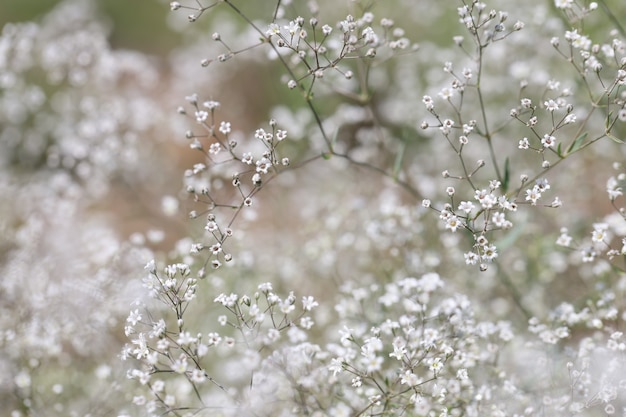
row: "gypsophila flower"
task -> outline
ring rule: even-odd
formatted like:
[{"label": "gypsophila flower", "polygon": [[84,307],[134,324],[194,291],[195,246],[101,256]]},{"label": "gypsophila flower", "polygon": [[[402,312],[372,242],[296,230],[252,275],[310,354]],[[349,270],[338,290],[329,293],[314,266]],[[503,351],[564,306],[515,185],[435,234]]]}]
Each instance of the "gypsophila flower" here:
[{"label": "gypsophila flower", "polygon": [[126,321],[134,326],[142,319],[142,317],[138,309],[133,310],[135,311],[131,311],[131,312],[127,318]]},{"label": "gypsophila flower", "polygon": [[215,243],[208,249],[215,255],[219,254],[222,250],[221,244],[219,243]]},{"label": "gypsophila flower", "polygon": [[537,201],[541,198],[541,193],[538,188],[538,187],[535,186],[531,189],[526,190],[526,198],[525,196],[526,201],[529,201],[532,205],[536,205]]},{"label": "gypsophila flower", "polygon": [[302,297],[302,299],[303,309],[306,311],[310,311],[314,308],[320,305],[318,303],[312,296],[308,296],[306,297]]},{"label": "gypsophila flower", "polygon": [[557,101],[553,100],[554,99],[550,99],[546,101],[545,100],[544,105],[548,111],[553,112],[559,109],[559,105],[558,105]]},{"label": "gypsophila flower", "polygon": [[528,138],[525,137],[519,141],[518,148],[521,149],[528,149],[529,147],[529,143]]},{"label": "gypsophila flower", "polygon": [[546,134],[545,134],[541,141],[541,142],[545,149],[546,148],[552,148],[554,147],[556,142],[556,138],[553,136]]},{"label": "gypsophila flower", "polygon": [[209,148],[209,153],[212,154],[217,155],[221,150],[221,145],[218,143],[212,143]]},{"label": "gypsophila flower", "polygon": [[426,95],[424,96],[423,96],[422,100],[428,111],[433,110],[434,106],[434,103],[431,97],[427,95]]},{"label": "gypsophila flower", "polygon": [[479,255],[473,252],[468,252],[464,254],[465,262],[468,265],[475,265],[480,259]]},{"label": "gypsophila flower", "polygon": [[206,121],[208,117],[208,112],[207,112],[203,110],[200,110],[195,112],[196,121],[199,123],[202,123]]},{"label": "gypsophila flower", "polygon": [[621,186],[620,185],[620,181],[615,177],[610,177],[608,181],[606,186],[607,192],[611,201],[613,201],[617,198],[623,195],[623,191]]},{"label": "gypsophila flower", "polygon": [[401,384],[410,386],[411,387],[418,385],[421,381],[419,377],[409,370],[407,370],[401,377]]},{"label": "gypsophila flower", "polygon": [[575,114],[571,113],[567,115],[566,116],[563,121],[564,124],[570,124],[576,122],[577,118],[577,117]]},{"label": "gypsophila flower", "polygon": [[343,365],[344,359],[342,358],[335,358],[331,359],[331,364],[328,369],[333,373],[333,376],[336,376],[338,372],[339,373],[343,371]]},{"label": "gypsophila flower", "polygon": [[210,101],[205,101],[202,105],[210,110],[214,110],[220,107],[220,103],[216,101],[212,100],[208,100]]},{"label": "gypsophila flower", "polygon": [[498,257],[497,248],[493,245],[488,245],[483,249],[483,253],[481,257],[482,261],[492,261],[496,258]]},{"label": "gypsophila flower", "polygon": [[592,262],[594,261],[597,254],[595,250],[594,249],[590,247],[586,247],[581,250],[582,260],[584,262],[589,263],[587,262]]},{"label": "gypsophila flower", "polygon": [[172,363],[171,368],[172,371],[179,374],[182,374],[186,372],[188,368],[187,358],[185,356],[181,356],[181,357],[177,359]]},{"label": "gypsophila flower", "polygon": [[249,152],[247,152],[242,155],[242,159],[241,159],[243,163],[250,165],[254,162],[252,154]]},{"label": "gypsophila flower", "polygon": [[222,121],[220,124],[219,131],[223,134],[227,134],[231,132],[231,123],[229,122]]},{"label": "gypsophila flower", "polygon": [[267,174],[269,170],[272,165],[271,161],[267,158],[264,157],[262,158],[256,162],[256,170],[258,173]]},{"label": "gypsophila flower", "polygon": [[458,209],[468,214],[472,211],[475,207],[473,203],[469,201],[462,201],[459,205]]},{"label": "gypsophila flower", "polygon": [[608,224],[604,223],[598,223],[594,224],[594,229],[592,233],[592,240],[593,242],[600,243],[608,239],[607,234],[608,228]]},{"label": "gypsophila flower", "polygon": [[447,218],[445,228],[454,232],[462,226],[461,222],[459,220],[456,216],[452,215]]}]

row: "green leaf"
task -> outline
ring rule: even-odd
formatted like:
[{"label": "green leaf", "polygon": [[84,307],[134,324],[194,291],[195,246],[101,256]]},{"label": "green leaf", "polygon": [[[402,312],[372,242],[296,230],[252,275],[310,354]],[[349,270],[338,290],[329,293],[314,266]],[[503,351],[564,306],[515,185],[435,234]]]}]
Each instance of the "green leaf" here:
[{"label": "green leaf", "polygon": [[510,181],[510,161],[508,157],[505,159],[504,170],[504,175],[502,187],[503,187],[503,191],[506,195]]},{"label": "green leaf", "polygon": [[406,148],[406,143],[403,141],[400,142],[400,147],[397,154],[396,155],[393,168],[393,178],[397,178],[400,171],[402,167],[402,163],[404,156],[404,155]]},{"label": "green leaf", "polygon": [[559,143],[557,147],[557,151],[556,149],[557,155],[561,158],[563,158],[562,149],[561,143]]},{"label": "green leaf", "polygon": [[611,134],[607,133],[607,135],[610,139],[619,144],[625,144],[626,142],[624,139],[621,139],[616,137]]},{"label": "green leaf", "polygon": [[577,137],[575,141],[571,144],[567,150],[567,154],[570,154],[577,151],[580,148],[587,137],[589,132],[585,132],[578,137]]}]

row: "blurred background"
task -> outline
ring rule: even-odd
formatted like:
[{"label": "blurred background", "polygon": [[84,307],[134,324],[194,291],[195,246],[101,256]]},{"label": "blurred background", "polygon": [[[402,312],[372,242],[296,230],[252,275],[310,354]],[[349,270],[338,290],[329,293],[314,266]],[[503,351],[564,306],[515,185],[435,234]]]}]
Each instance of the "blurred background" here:
[{"label": "blurred background", "polygon": [[[155,0],[138,0],[129,2],[124,0],[104,0],[95,2],[98,8],[98,16],[110,25],[110,32],[108,39],[112,47],[118,49],[135,49],[149,54],[160,55],[165,55],[175,47],[179,41],[179,34],[166,24],[170,12],[167,1]],[[56,5],[61,2],[58,0],[5,0],[0,3],[0,27],[9,22],[21,22],[40,19]]]}]

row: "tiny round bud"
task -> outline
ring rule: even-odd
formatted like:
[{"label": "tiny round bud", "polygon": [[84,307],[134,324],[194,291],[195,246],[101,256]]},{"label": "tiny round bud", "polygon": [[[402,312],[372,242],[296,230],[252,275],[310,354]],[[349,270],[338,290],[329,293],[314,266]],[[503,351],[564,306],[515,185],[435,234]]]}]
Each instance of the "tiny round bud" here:
[{"label": "tiny round bud", "polygon": [[423,199],[425,200],[422,200],[422,206],[426,208],[429,208],[431,205],[431,201],[427,199]]},{"label": "tiny round bud", "polygon": [[192,14],[188,16],[188,19],[190,23],[192,23],[196,21],[197,20],[197,16],[194,14]]},{"label": "tiny round bud", "polygon": [[294,80],[289,80],[287,84],[287,85],[289,89],[293,89],[297,87],[297,82]]},{"label": "tiny round bud", "polygon": [[428,129],[429,125],[428,122],[424,121],[423,121],[420,126],[420,128],[424,130],[427,129]]},{"label": "tiny round bud", "polygon": [[212,39],[215,41],[220,41],[221,39],[221,35],[217,32],[216,32],[212,34]]},{"label": "tiny round bud", "polygon": [[450,176],[449,172],[448,170],[444,170],[442,173],[443,178],[449,178]]},{"label": "tiny round bud", "polygon": [[545,159],[542,163],[542,168],[546,169],[550,168],[550,162],[546,160]]},{"label": "tiny round bud", "polygon": [[207,59],[203,59],[201,62],[201,65],[202,67],[206,67],[210,64],[211,60]]},{"label": "tiny round bud", "polygon": [[481,167],[485,166],[485,161],[481,159],[482,160],[478,160],[477,163],[478,166]]},{"label": "tiny round bud", "polygon": [[455,194],[455,190],[454,187],[448,187],[446,188],[446,192],[449,196],[453,196]]},{"label": "tiny round bud", "polygon": [[521,174],[520,177],[520,181],[523,183],[527,182],[529,178],[527,174]]},{"label": "tiny round bud", "polygon": [[277,123],[275,119],[272,118],[271,120],[270,118],[269,125],[272,127],[276,126]]}]

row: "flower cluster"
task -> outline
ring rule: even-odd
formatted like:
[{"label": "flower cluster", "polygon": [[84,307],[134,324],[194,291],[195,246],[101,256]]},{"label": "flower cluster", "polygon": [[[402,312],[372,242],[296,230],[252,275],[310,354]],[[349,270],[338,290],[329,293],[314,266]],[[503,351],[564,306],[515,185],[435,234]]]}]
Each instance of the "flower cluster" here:
[{"label": "flower cluster", "polygon": [[[184,0],[169,2],[168,29],[181,32],[167,57],[111,48],[118,25],[105,24],[95,0],[65,0],[38,22],[7,24],[0,33],[0,190],[7,198],[0,200],[0,370],[0,403],[14,417],[41,415],[146,416],[481,416],[601,416],[625,414],[626,208],[624,204],[626,115],[626,34],[617,3],[558,0],[533,4],[509,0],[430,2],[403,0],[306,1]],[[171,105],[183,97],[186,101],[174,112]]]},{"label": "flower cluster", "polygon": [[[148,414],[174,412],[181,407],[201,412],[215,408],[209,398],[220,398],[220,410],[245,407],[248,401],[241,392],[233,392],[234,384],[241,384],[240,389],[245,390],[247,381],[254,376],[266,360],[263,351],[271,353],[285,343],[293,344],[304,343],[308,338],[307,332],[315,325],[309,314],[318,304],[313,297],[302,297],[300,304],[293,293],[282,299],[274,292],[271,283],[261,284],[252,296],[221,293],[214,298],[213,303],[223,309],[224,314],[220,314],[209,331],[195,331],[206,326],[206,321],[189,323],[186,318],[189,314],[187,310],[196,296],[198,279],[190,277],[191,268],[184,264],[167,265],[162,274],[157,271],[155,262],[151,261],[146,267],[149,273],[145,285],[151,292],[168,310],[174,312],[171,318],[164,317],[156,318],[152,310],[141,311],[137,309],[131,311],[126,320],[125,334],[133,340],[123,348],[121,357],[125,360],[134,358],[140,367],[128,369],[128,377],[149,388],[150,396],[140,393],[133,398],[134,405],[141,406]],[[233,362],[223,366],[236,366],[236,374],[228,378],[224,377],[229,384],[227,389],[213,374],[223,372],[216,358]],[[239,354],[248,359],[245,364],[238,362]],[[180,384],[184,384],[189,388],[182,390]]]}]

